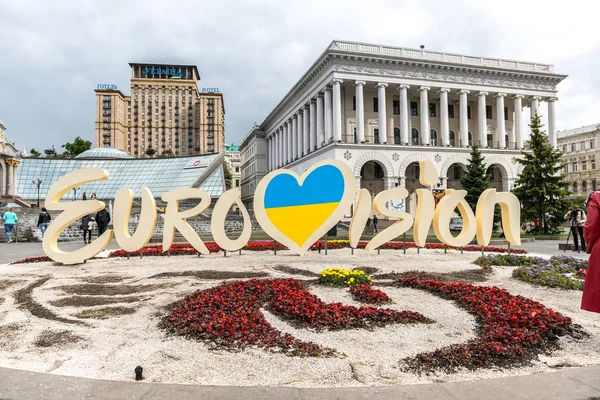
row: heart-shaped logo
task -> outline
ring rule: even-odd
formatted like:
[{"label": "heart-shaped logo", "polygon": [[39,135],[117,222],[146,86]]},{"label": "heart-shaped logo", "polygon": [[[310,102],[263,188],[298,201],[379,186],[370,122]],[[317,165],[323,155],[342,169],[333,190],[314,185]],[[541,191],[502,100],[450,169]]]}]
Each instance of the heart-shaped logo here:
[{"label": "heart-shaped logo", "polygon": [[355,196],[356,186],[356,180],[351,169],[339,160],[326,160],[316,164],[306,171],[301,177],[292,171],[284,169],[273,171],[264,177],[256,187],[254,199],[254,209],[256,217],[261,227],[269,236],[288,247],[291,251],[301,255],[307,251],[310,246],[337,223],[349,209]]}]

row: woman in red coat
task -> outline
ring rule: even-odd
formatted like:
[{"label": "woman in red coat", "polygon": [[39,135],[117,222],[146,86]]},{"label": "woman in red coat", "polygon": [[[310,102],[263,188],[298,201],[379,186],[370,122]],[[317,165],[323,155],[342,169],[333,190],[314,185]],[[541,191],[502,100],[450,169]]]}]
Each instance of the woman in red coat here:
[{"label": "woman in red coat", "polygon": [[596,191],[590,194],[586,202],[587,212],[587,219],[584,225],[584,237],[587,244],[587,248],[586,252],[591,255],[589,259],[587,273],[585,281],[581,307],[584,310],[600,313],[600,239],[600,201],[600,191]]}]

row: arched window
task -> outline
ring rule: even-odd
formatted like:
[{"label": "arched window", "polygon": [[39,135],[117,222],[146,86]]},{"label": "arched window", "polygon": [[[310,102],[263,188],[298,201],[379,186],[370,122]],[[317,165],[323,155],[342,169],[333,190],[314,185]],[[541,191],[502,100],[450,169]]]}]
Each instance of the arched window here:
[{"label": "arched window", "polygon": [[437,146],[437,131],[434,129],[430,129],[430,145],[435,146]]},{"label": "arched window", "polygon": [[578,186],[577,182],[573,182],[572,187],[572,191],[575,195],[576,194],[578,193]]},{"label": "arched window", "polygon": [[400,131],[401,130],[397,127],[394,127],[394,144],[401,144]]},{"label": "arched window", "polygon": [[449,132],[449,138],[450,146],[454,147],[455,146],[457,145],[455,136],[455,132],[451,130]]},{"label": "arched window", "polygon": [[582,191],[585,196],[587,193],[587,183],[588,182],[584,181],[582,183]]},{"label": "arched window", "polygon": [[416,128],[412,128],[411,133],[411,144],[416,145],[420,144],[419,143],[419,132]]},{"label": "arched window", "polygon": [[473,145],[473,136],[471,132],[468,132],[468,145],[471,146]]},{"label": "arched window", "polygon": [[592,191],[596,191],[597,189],[597,187],[596,180],[592,180]]}]

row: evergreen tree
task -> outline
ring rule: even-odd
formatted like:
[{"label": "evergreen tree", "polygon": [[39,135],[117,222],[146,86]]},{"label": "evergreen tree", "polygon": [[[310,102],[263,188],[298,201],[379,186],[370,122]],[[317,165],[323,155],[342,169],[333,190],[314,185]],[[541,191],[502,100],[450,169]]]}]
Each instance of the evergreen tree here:
[{"label": "evergreen tree", "polygon": [[489,188],[490,184],[490,178],[486,171],[485,159],[477,146],[474,145],[471,152],[468,166],[467,167],[467,172],[462,175],[461,180],[461,185],[463,189],[467,191],[466,200],[474,212],[475,212],[478,199],[485,190]]},{"label": "evergreen tree", "polygon": [[551,145],[546,134],[541,128],[542,127],[539,115],[536,115],[530,125],[531,129],[530,148],[528,152],[523,151],[521,158],[517,160],[524,168],[515,184],[514,193],[519,199],[522,205],[522,222],[532,221],[537,223],[537,230],[539,234],[545,233],[550,234],[557,232],[569,207],[569,203],[566,199],[567,193],[564,189],[565,185],[564,178],[559,171],[563,168],[562,153]]}]

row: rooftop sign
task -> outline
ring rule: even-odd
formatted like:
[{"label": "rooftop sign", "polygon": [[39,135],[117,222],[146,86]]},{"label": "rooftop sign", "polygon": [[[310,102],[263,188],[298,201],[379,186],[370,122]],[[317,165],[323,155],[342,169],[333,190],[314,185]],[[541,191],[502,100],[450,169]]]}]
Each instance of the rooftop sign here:
[{"label": "rooftop sign", "polygon": [[113,84],[98,84],[97,87],[97,89],[104,90],[117,90],[117,86]]},{"label": "rooftop sign", "polygon": [[184,77],[182,73],[181,68],[177,69],[174,67],[165,67],[167,68],[159,67],[145,67],[143,71],[145,75],[165,75],[169,77],[175,78],[179,78]]},{"label": "rooftop sign", "polygon": [[204,93],[219,93],[219,89],[217,88],[202,88],[201,92]]}]

